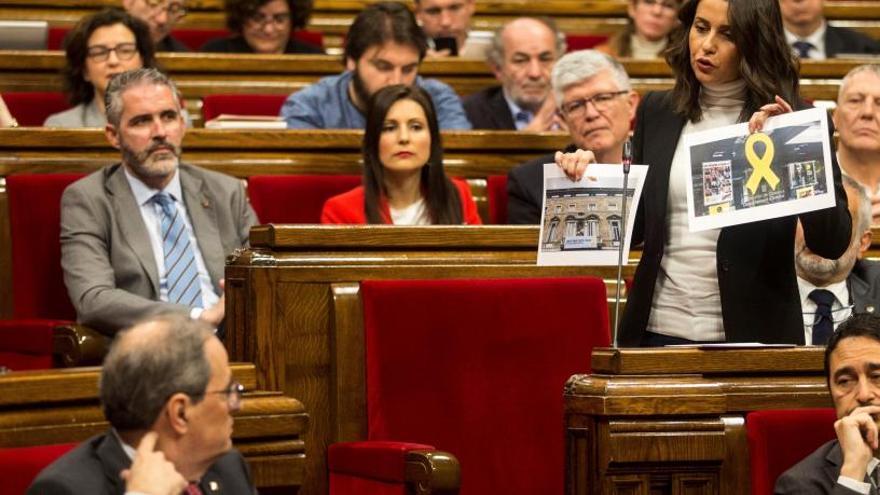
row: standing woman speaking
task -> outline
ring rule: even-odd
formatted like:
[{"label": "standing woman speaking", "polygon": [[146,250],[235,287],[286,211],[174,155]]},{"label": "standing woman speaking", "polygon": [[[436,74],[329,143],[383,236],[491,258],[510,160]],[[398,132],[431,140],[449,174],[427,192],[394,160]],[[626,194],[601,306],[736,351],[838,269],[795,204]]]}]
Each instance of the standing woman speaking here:
[{"label": "standing woman speaking", "polygon": [[[760,130],[768,116],[791,111],[790,101],[798,107],[798,67],[784,36],[778,0],[688,0],[679,11],[681,29],[668,48],[666,58],[676,77],[673,90],[646,94],[639,108],[633,139],[633,163],[649,165],[633,231],[633,245],[645,242],[617,339],[621,346],[655,346],[701,342],[752,342],[804,344],[803,322],[794,267],[794,239],[797,220],[801,220],[808,248],[823,257],[835,259],[844,253],[850,239],[851,221],[836,159],[831,153],[836,206],[807,213],[699,232],[689,232],[686,195],[689,154],[682,138],[686,134],[748,121],[751,131]],[[592,153],[580,151],[556,158],[570,176],[581,177]]]}]

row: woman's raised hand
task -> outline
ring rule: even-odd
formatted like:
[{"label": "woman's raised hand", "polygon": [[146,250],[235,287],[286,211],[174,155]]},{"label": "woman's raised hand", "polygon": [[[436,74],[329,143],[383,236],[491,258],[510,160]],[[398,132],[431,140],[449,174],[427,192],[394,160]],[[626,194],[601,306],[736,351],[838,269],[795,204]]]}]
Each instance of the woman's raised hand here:
[{"label": "woman's raised hand", "polygon": [[790,104],[777,94],[773,103],[766,104],[753,114],[749,120],[749,133],[758,132],[762,130],[765,122],[769,117],[786,113],[792,112],[793,110]]}]

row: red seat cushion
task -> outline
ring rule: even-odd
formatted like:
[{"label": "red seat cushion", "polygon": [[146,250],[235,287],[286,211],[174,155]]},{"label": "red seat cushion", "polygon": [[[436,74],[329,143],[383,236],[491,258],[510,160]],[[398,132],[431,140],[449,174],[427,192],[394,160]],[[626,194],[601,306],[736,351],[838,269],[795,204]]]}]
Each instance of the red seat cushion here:
[{"label": "red seat cushion", "polygon": [[251,94],[216,94],[203,97],[202,115],[205,121],[211,120],[222,114],[269,116],[278,116],[287,95]]},{"label": "red seat cushion", "polygon": [[604,282],[596,278],[563,279],[442,280],[412,281],[364,281],[361,285],[365,325],[368,434],[369,440],[403,440],[433,445],[456,456],[461,464],[462,495],[494,493],[516,494],[563,493],[564,472],[563,385],[572,374],[589,372],[591,348],[609,344],[608,315]]},{"label": "red seat cushion", "polygon": [[85,174],[23,174],[7,176],[7,190],[9,205],[12,252],[14,262],[12,268],[14,318],[43,318],[71,320],[75,319],[75,312],[68,298],[60,263],[60,198],[65,188]]},{"label": "red seat cushion", "polygon": [[507,175],[496,175],[494,176],[489,176],[487,180],[487,186],[489,213],[489,224],[507,224],[507,203],[508,199],[507,192]]},{"label": "red seat cushion", "polygon": [[9,92],[3,94],[3,99],[13,116],[21,126],[27,126],[36,127],[41,126],[50,115],[69,109],[70,105],[63,93],[59,92]]},{"label": "red seat cushion", "polygon": [[331,197],[354,188],[361,184],[361,177],[352,175],[266,175],[262,176],[251,176],[248,180],[248,189],[251,203],[261,223],[320,223],[320,217],[324,202]]},{"label": "red seat cushion", "polygon": [[834,409],[830,408],[783,410],[769,410],[750,412],[746,418],[746,426],[749,448],[751,475],[751,494],[756,495],[771,495],[777,478],[788,469],[810,454],[823,444],[836,437],[833,427],[836,417]]},{"label": "red seat cushion", "polygon": [[567,34],[566,37],[567,51],[571,52],[574,51],[593,48],[605,42],[609,39],[609,35],[587,35]]},{"label": "red seat cushion", "polygon": [[5,494],[23,494],[41,470],[50,464],[59,457],[76,447],[76,443],[45,445],[29,447],[7,448],[0,448],[0,479],[4,485],[0,491]]}]

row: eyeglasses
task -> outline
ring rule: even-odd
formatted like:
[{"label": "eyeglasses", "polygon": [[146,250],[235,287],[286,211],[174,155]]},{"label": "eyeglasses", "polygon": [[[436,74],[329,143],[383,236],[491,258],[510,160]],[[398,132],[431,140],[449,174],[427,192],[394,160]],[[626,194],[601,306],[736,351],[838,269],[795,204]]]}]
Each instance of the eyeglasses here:
[{"label": "eyeglasses", "polygon": [[95,61],[100,62],[108,60],[110,52],[115,52],[116,56],[119,60],[131,60],[138,52],[137,45],[134,43],[121,43],[112,48],[102,45],[91,46],[87,48],[87,57]]},{"label": "eyeglasses", "polygon": [[248,21],[261,29],[271,22],[272,23],[277,26],[281,26],[288,23],[291,18],[291,13],[282,13],[270,15],[268,16],[259,12],[248,17]]},{"label": "eyeglasses", "polygon": [[598,93],[591,97],[576,100],[565,103],[561,105],[562,112],[567,116],[576,118],[584,115],[588,104],[592,103],[598,112],[604,113],[609,110],[614,99],[619,96],[625,94],[629,94],[629,89],[615,92],[606,92]]},{"label": "eyeglasses", "polygon": [[148,7],[152,10],[152,14],[155,15],[163,11],[165,11],[171,19],[178,20],[184,17],[187,13],[187,9],[180,3],[175,2],[166,5],[165,0],[145,0]]},{"label": "eyeglasses", "polygon": [[664,0],[666,1],[658,0],[641,0],[641,3],[649,7],[652,7],[658,4],[664,8],[672,10],[677,10],[678,6],[677,7],[677,2],[670,0]]},{"label": "eyeglasses", "polygon": [[206,391],[204,395],[211,394],[225,394],[227,399],[227,404],[231,410],[236,410],[240,409],[242,394],[246,391],[243,385],[237,381],[232,381],[226,389],[214,391]]}]

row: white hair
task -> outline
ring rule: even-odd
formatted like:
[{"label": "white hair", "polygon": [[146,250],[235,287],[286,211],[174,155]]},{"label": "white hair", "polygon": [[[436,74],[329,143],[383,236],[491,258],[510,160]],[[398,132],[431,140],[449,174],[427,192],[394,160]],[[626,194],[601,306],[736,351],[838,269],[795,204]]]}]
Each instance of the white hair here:
[{"label": "white hair", "polygon": [[603,70],[609,70],[618,87],[618,90],[631,90],[631,84],[628,76],[623,66],[611,56],[595,50],[581,50],[566,54],[557,61],[552,72],[552,85],[557,106],[561,107],[564,90],[571,85],[578,84],[595,76]]}]

